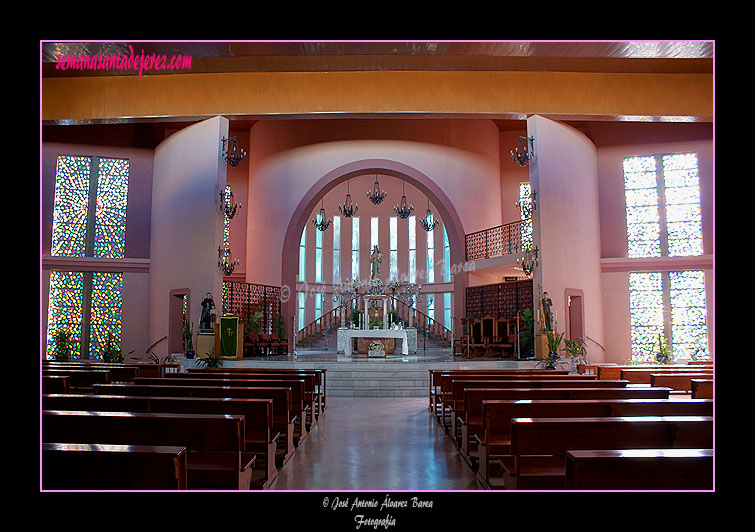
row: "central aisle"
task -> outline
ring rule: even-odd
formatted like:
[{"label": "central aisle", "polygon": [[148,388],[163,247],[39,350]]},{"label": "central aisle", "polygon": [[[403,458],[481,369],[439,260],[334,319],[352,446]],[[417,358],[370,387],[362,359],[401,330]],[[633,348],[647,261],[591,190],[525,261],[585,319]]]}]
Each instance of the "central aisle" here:
[{"label": "central aisle", "polygon": [[328,408],[308,437],[297,450],[292,460],[283,467],[271,490],[334,490],[338,491],[353,490],[421,491],[426,490],[477,490],[474,473],[465,465],[456,448],[429,413],[427,397],[393,398],[328,397]]}]

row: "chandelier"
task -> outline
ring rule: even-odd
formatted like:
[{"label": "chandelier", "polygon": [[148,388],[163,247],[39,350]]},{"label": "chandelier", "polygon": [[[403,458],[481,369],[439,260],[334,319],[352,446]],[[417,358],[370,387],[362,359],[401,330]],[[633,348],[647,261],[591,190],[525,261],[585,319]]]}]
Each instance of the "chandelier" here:
[{"label": "chandelier", "polygon": [[433,230],[438,223],[438,220],[435,220],[429,206],[429,197],[428,199],[428,208],[425,217],[419,220],[419,224],[421,225],[424,230],[428,232]]},{"label": "chandelier", "polygon": [[372,191],[368,191],[367,196],[373,204],[378,205],[384,200],[387,194],[383,189],[381,192],[378,180],[378,176],[376,174],[376,179]]},{"label": "chandelier", "polygon": [[312,221],[317,229],[317,230],[321,231],[325,231],[329,226],[332,221],[332,217],[326,220],[326,216],[325,212],[324,207],[321,202],[321,208],[319,212],[316,216]]},{"label": "chandelier", "polygon": [[[512,160],[517,164],[522,167],[526,166],[528,162],[534,158],[534,137],[523,137],[519,136],[519,148],[523,148],[521,154],[517,148],[510,152]],[[525,141],[529,141],[530,149],[528,152]]]},{"label": "chandelier", "polygon": [[219,245],[218,250],[218,266],[225,276],[231,275],[234,272],[236,267],[239,263],[239,259],[232,259],[231,251],[229,247],[221,248]]},{"label": "chandelier", "polygon": [[409,205],[407,208],[407,202],[406,197],[404,191],[404,183],[402,183],[402,197],[399,205],[394,206],[394,210],[400,218],[404,219],[408,218],[413,210],[413,205]]},{"label": "chandelier", "polygon": [[519,269],[521,269],[528,278],[531,278],[538,263],[537,259],[538,255],[538,249],[536,245],[534,249],[531,248],[523,252],[522,258],[517,259],[516,262]]},{"label": "chandelier", "polygon": [[[243,148],[239,148],[237,139],[236,137],[222,138],[223,146],[223,157],[228,164],[235,167],[239,165],[246,157],[246,153]],[[230,150],[226,148],[226,142],[230,142]]]},{"label": "chandelier", "polygon": [[232,219],[241,207],[241,203],[234,202],[234,197],[232,192],[230,186],[226,186],[224,190],[219,193],[221,210],[228,219]]},{"label": "chandelier", "polygon": [[358,210],[358,204],[352,204],[351,197],[349,191],[349,184],[347,180],[347,193],[345,201],[343,204],[339,204],[339,210],[344,217],[352,217]]}]

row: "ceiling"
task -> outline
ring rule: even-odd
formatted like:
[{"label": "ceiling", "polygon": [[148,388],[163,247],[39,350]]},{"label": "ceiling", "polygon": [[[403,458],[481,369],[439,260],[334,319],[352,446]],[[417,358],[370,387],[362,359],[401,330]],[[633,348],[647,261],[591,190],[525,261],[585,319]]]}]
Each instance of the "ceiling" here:
[{"label": "ceiling", "polygon": [[106,72],[56,69],[55,65],[60,55],[142,55],[189,55],[192,59],[192,72],[350,70],[364,71],[377,70],[527,70],[629,72],[713,72],[714,41],[440,41],[221,41],[41,42],[42,77],[112,75],[113,71]]}]

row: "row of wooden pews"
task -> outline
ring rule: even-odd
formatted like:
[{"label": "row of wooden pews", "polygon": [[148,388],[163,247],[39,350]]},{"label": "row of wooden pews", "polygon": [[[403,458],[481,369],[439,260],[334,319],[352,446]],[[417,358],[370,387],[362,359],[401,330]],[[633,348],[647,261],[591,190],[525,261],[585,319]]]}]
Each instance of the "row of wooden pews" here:
[{"label": "row of wooden pews", "polygon": [[[429,410],[459,450],[461,458],[476,472],[478,484],[486,489],[533,490],[649,490],[711,490],[713,485],[713,397],[701,398],[705,372],[710,368],[690,368],[697,392],[695,396],[685,390],[686,384],[673,381],[679,389],[661,385],[666,372],[658,371],[659,379],[637,373],[607,372],[601,380],[598,374],[571,374],[566,370],[518,369],[473,370],[430,370]],[[642,369],[657,370],[665,368],[657,366]]]},{"label": "row of wooden pews", "polygon": [[109,378],[97,380],[90,376],[85,387],[56,387],[43,381],[49,377],[85,379],[79,373],[109,372],[105,365],[86,363],[64,369],[69,375],[47,375],[53,371],[64,371],[59,365],[47,363],[43,366],[42,423],[42,489],[211,489],[216,490],[267,489],[326,409],[325,370],[307,370],[274,368],[233,368],[191,369],[186,373],[141,373],[141,368],[128,380]]}]

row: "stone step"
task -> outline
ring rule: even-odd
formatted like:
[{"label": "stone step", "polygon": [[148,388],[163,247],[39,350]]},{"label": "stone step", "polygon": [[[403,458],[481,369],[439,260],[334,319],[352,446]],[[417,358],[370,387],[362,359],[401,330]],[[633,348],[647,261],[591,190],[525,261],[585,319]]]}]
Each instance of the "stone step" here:
[{"label": "stone step", "polygon": [[404,369],[395,367],[387,368],[370,368],[362,369],[354,368],[328,370],[327,381],[327,394],[335,396],[371,397],[421,397],[428,395],[429,377],[427,369],[409,368]]}]

